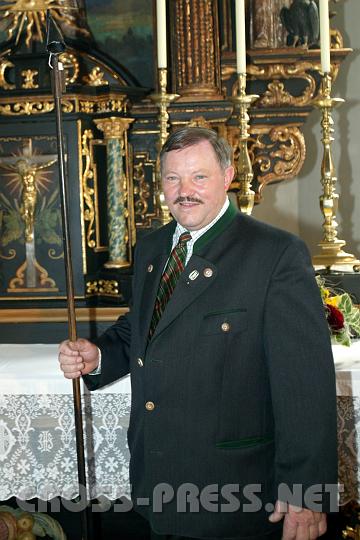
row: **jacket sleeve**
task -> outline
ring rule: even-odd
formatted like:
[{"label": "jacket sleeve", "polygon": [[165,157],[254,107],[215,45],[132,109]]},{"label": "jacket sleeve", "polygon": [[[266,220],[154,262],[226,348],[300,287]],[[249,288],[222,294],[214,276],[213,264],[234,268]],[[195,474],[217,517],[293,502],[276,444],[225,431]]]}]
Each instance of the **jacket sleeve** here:
[{"label": "jacket sleeve", "polygon": [[[115,381],[129,373],[130,350],[132,335],[132,320],[133,316],[132,307],[132,301],[131,299],[129,307],[129,312],[122,316],[97,339],[93,341],[99,348],[101,352],[101,373],[98,375],[88,375],[83,377],[85,383],[90,390],[94,390],[102,387]],[[134,251],[134,272],[132,282],[132,298],[134,294],[134,283],[136,283],[137,276],[139,245],[137,244]]]},{"label": "jacket sleeve", "polygon": [[293,238],[279,257],[269,282],[264,313],[264,330],[265,350],[270,381],[275,427],[276,460],[275,469],[279,499],[303,507],[325,511],[336,510],[337,463],[336,394],[335,372],[328,326],[310,258],[306,247],[301,240]]},{"label": "jacket sleeve", "polygon": [[113,382],[129,373],[129,359],[131,335],[131,314],[130,312],[122,316],[97,339],[94,342],[99,348],[101,352],[101,373],[97,375],[87,375],[83,377],[85,383],[90,390],[95,390]]},{"label": "jacket sleeve", "polygon": [[[117,321],[111,326],[97,339],[93,341],[99,348],[101,352],[101,373],[98,375],[87,375],[83,377],[85,383],[90,390],[95,390],[113,382],[129,373],[130,350],[132,334],[132,301],[130,301],[129,312],[119,317]],[[132,298],[134,293],[134,283],[137,275],[138,245],[134,249],[134,273],[132,283]]]}]

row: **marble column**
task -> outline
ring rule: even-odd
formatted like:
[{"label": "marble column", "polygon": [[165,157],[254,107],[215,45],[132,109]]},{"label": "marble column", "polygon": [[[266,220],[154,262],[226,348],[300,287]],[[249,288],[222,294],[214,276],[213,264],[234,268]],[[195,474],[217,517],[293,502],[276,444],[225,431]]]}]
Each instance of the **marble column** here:
[{"label": "marble column", "polygon": [[126,138],[126,133],[133,119],[116,117],[108,117],[110,118],[96,119],[94,121],[98,129],[103,132],[107,150],[107,207],[108,229],[108,239],[109,259],[105,266],[107,268],[119,268],[129,266],[131,262],[129,257],[130,247],[130,237],[132,228],[129,222],[130,215],[129,208],[129,182],[126,173],[126,154],[125,150]]}]

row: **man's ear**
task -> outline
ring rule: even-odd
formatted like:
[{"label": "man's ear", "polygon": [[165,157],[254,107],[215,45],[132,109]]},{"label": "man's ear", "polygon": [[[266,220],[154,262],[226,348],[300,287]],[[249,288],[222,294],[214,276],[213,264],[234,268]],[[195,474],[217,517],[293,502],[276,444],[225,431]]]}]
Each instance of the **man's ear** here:
[{"label": "man's ear", "polygon": [[229,188],[234,177],[235,171],[233,166],[230,166],[226,168],[224,172],[224,178],[225,190],[227,191]]}]

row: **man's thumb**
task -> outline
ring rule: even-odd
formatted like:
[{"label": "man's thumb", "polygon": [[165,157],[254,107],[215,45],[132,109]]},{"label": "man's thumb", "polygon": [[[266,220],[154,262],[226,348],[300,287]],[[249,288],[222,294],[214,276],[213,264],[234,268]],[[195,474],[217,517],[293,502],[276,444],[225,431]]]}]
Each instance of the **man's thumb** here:
[{"label": "man's thumb", "polygon": [[79,338],[76,343],[77,343],[77,350],[80,352],[86,352],[89,347],[89,343],[86,339],[82,338]]},{"label": "man's thumb", "polygon": [[273,513],[268,518],[270,522],[274,523],[278,522],[283,518],[287,511],[287,504],[283,502],[278,500],[275,505],[275,508]]}]

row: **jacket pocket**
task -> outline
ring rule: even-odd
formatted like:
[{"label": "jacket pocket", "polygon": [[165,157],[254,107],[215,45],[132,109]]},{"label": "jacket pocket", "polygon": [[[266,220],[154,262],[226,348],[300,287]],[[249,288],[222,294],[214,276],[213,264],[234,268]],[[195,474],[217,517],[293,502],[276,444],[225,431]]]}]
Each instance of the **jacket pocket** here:
[{"label": "jacket pocket", "polygon": [[200,329],[200,333],[203,335],[224,334],[229,334],[241,332],[247,329],[247,309],[230,309],[227,310],[210,313],[204,316]]},{"label": "jacket pocket", "polygon": [[237,440],[218,442],[215,446],[222,449],[234,449],[245,448],[272,443],[275,440],[271,437],[247,437],[249,438],[244,438]]}]

